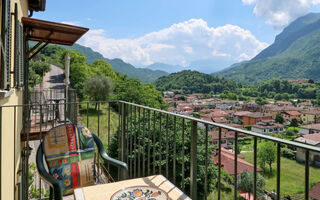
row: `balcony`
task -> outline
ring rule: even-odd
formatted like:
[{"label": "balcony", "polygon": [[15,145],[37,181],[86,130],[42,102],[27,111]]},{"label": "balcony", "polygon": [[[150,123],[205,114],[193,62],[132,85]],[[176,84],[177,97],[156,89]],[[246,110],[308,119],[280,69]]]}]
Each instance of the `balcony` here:
[{"label": "balcony", "polygon": [[[237,154],[233,153],[232,165],[234,176],[227,176],[222,161],[222,131],[234,131],[233,149],[238,149],[240,136],[246,135],[252,143],[252,155],[253,187],[251,191],[252,199],[261,199],[267,195],[276,199],[283,199],[286,195],[284,191],[287,181],[282,178],[286,171],[281,168],[282,163],[281,148],[304,149],[306,162],[298,165],[304,168],[297,176],[302,176],[303,182],[299,183],[303,189],[290,199],[309,199],[309,191],[313,183],[310,179],[310,172],[313,168],[310,157],[311,153],[320,152],[320,148],[252,132],[224,125],[172,113],[157,109],[122,101],[98,102],[45,102],[24,105],[8,106],[0,107],[0,116],[6,111],[14,113],[13,123],[14,127],[18,120],[16,113],[18,109],[24,109],[24,128],[21,133],[23,140],[23,154],[21,159],[22,167],[21,171],[22,175],[21,194],[24,199],[46,199],[46,184],[35,175],[31,187],[29,174],[32,169],[31,164],[34,160],[33,151],[30,147],[32,143],[41,141],[47,130],[55,125],[72,121],[86,126],[101,138],[110,156],[126,162],[129,167],[129,178],[135,178],[158,174],[162,174],[176,186],[193,199],[241,199],[238,188],[240,168],[239,163],[240,158]],[[274,180],[275,182],[273,191],[265,191],[261,197],[261,189],[257,185],[259,173],[258,162],[258,144],[263,141],[270,141],[275,144],[276,156]],[[102,176],[110,182],[119,180],[118,170],[103,164],[98,158],[96,167]],[[218,136],[217,144],[213,145],[209,134],[210,130],[217,130]],[[63,120],[55,118],[56,106],[58,108]],[[228,197],[224,196],[228,187]],[[14,145],[19,145],[17,140]]]}]

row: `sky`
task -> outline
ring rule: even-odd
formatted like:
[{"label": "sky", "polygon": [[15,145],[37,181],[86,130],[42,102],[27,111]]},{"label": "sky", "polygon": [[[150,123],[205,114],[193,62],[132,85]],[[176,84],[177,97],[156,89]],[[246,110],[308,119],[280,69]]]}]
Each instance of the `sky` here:
[{"label": "sky", "polygon": [[173,65],[189,66],[201,62],[209,65],[213,68],[223,68],[233,63],[251,59],[274,41],[275,36],[281,32],[290,22],[310,12],[320,12],[320,0],[112,0],[47,0],[46,11],[34,13],[33,17],[46,20],[71,24],[90,28],[89,32],[80,39],[78,43],[99,52],[106,58],[120,58],[138,67],[145,66],[158,62]]}]

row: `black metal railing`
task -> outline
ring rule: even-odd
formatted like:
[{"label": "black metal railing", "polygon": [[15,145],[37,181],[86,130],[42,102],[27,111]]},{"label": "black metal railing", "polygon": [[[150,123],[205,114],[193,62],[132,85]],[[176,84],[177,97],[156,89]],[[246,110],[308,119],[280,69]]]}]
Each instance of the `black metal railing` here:
[{"label": "black metal railing", "polygon": [[[206,199],[211,191],[211,184],[215,181],[217,193],[216,199],[221,199],[222,185],[221,147],[222,131],[226,130],[235,132],[234,149],[238,150],[238,135],[246,135],[252,137],[253,143],[253,182],[253,193],[254,199],[258,199],[257,194],[257,156],[258,138],[276,143],[277,152],[276,199],[281,199],[281,180],[280,175],[287,172],[280,170],[281,149],[285,146],[305,149],[305,185],[304,198],[309,200],[309,155],[311,151],[320,153],[320,148],[304,144],[265,135],[199,119],[122,101],[100,101],[98,102],[73,102],[33,104],[9,106],[0,106],[0,117],[4,117],[6,112],[13,113],[13,124],[0,124],[0,131],[5,126],[14,126],[14,136],[20,133],[17,127],[20,122],[18,116],[21,109],[27,110],[38,109],[42,112],[44,108],[58,106],[73,107],[76,114],[77,123],[81,123],[97,134],[103,141],[106,148],[111,157],[115,156],[128,164],[130,178],[142,177],[157,174],[162,174],[193,199]],[[66,117],[64,121],[53,120],[48,123],[41,118],[36,120],[39,127],[38,132],[32,133],[32,111],[23,121],[21,133],[22,142],[21,171],[22,182],[17,185],[20,189],[21,199],[30,199],[29,165],[33,155],[29,155],[35,151],[29,148],[33,140],[41,142],[48,129],[62,123],[74,122]],[[118,181],[117,171],[101,163],[97,158],[97,169],[109,180]],[[32,198],[44,199],[45,185],[40,178],[33,182],[37,195]],[[219,138],[218,146],[211,145],[208,132],[213,129],[218,130]],[[233,188],[233,198],[238,199],[238,178],[236,174],[230,184]],[[238,155],[234,152],[234,171],[238,173]],[[213,163],[212,151],[217,150],[218,160],[217,165]],[[211,170],[217,170],[217,177]],[[64,116],[67,116],[66,109],[64,109]],[[20,145],[14,140],[16,146]],[[1,132],[1,136],[6,133]]]}]

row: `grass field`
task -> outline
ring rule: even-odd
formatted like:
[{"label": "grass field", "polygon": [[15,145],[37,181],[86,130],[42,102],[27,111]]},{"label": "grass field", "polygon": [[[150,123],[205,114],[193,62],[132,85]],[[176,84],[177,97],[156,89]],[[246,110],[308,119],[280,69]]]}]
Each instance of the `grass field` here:
[{"label": "grass field", "polygon": [[[99,135],[99,136],[103,142],[105,147],[107,147],[108,143],[108,136],[110,136],[110,140],[113,133],[115,133],[118,127],[119,123],[119,116],[110,106],[110,131],[108,135],[108,123],[109,115],[108,117],[109,105],[107,104],[101,104],[100,109],[100,113],[97,108],[97,110],[95,110],[95,106],[94,104],[90,104],[88,110],[86,104],[83,104],[80,112],[81,118],[80,124],[82,124],[88,127],[90,131],[94,132],[95,134]],[[98,120],[100,124],[99,125],[98,127]],[[88,118],[88,124],[87,121],[87,116]]]},{"label": "grass field", "polygon": [[[280,177],[281,183],[280,185],[281,189],[281,196],[288,195],[297,197],[303,195],[304,191],[304,175],[305,171],[304,164],[297,163],[295,160],[291,160],[283,157],[281,157],[281,170],[280,168],[281,173]],[[273,163],[272,166],[273,172],[271,176],[265,175],[263,173],[266,183],[265,189],[269,191],[276,191],[276,163]],[[320,168],[315,168],[310,166],[309,170],[310,178],[310,186],[320,181]],[[241,153],[241,155],[247,162],[253,163],[253,152]]]}]

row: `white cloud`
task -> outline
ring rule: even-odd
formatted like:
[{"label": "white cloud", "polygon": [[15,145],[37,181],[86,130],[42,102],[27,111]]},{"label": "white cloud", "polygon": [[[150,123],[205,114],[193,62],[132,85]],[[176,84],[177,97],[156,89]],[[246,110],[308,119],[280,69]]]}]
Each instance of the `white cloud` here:
[{"label": "white cloud", "polygon": [[91,30],[80,40],[80,44],[87,46],[101,53],[107,58],[120,58],[127,62],[138,66],[151,64],[156,62],[160,62],[170,64],[187,66],[194,61],[198,60],[213,59],[221,57],[225,57],[234,62],[241,61],[244,59],[249,59],[253,57],[268,45],[256,39],[254,35],[249,31],[241,28],[237,26],[228,24],[220,27],[209,27],[207,23],[201,19],[191,19],[187,21],[175,24],[169,27],[156,32],[152,32],[138,38],[130,39],[114,39],[109,37],[104,30],[100,29],[96,30]]},{"label": "white cloud", "polygon": [[299,17],[304,15],[308,13],[311,9],[313,7],[320,3],[320,0],[242,0],[243,4],[254,4],[254,14],[263,19],[268,24],[272,25],[275,29],[283,28],[291,22]]}]

